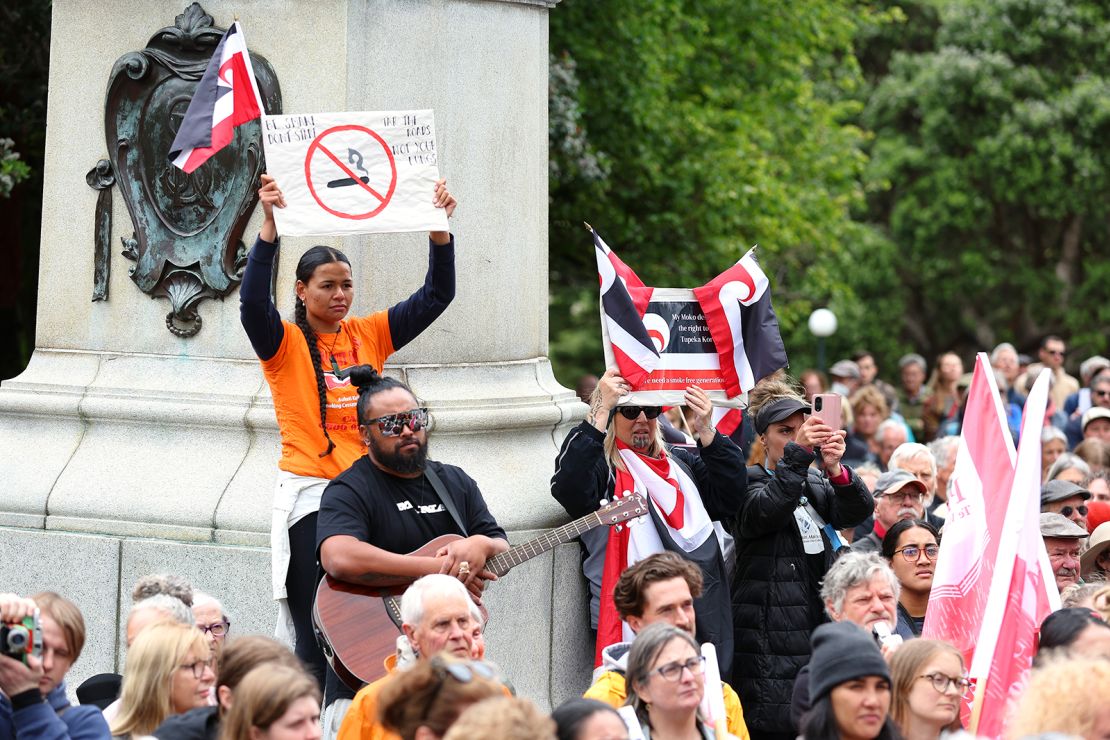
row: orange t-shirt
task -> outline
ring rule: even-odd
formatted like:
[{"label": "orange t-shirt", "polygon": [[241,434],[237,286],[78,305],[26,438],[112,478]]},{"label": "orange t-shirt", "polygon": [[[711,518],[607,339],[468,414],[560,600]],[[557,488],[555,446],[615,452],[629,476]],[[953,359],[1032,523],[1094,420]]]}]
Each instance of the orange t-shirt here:
[{"label": "orange t-shirt", "polygon": [[278,468],[297,475],[332,479],[352,465],[366,450],[359,436],[356,409],[358,392],[348,379],[339,380],[332,374],[332,356],[341,370],[354,365],[369,364],[381,372],[385,361],[394,351],[386,309],[367,316],[345,319],[338,334],[316,335],[327,394],[327,428],[336,448],[324,458],[319,456],[328,446],[322,430],[318,391],[309,350],[302,331],[294,324],[283,320],[284,334],[277,352],[269,359],[260,362],[271,391],[282,442],[282,453]]}]

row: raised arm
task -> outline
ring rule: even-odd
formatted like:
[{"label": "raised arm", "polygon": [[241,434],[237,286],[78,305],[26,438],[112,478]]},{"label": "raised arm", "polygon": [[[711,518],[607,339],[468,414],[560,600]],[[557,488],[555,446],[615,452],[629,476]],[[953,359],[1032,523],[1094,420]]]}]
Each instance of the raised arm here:
[{"label": "raised arm", "polygon": [[[423,286],[405,300],[391,307],[388,311],[389,328],[394,349],[399,349],[410,342],[436,320],[451,302],[455,294],[454,240],[449,231],[429,232],[429,266]],[[445,208],[448,218],[452,216],[458,202],[447,190],[443,179],[436,183],[433,199],[436,208]]]},{"label": "raised arm", "polygon": [[273,206],[285,207],[284,198],[274,179],[263,173],[259,195],[264,214],[264,220],[255,244],[249,254],[240,289],[240,306],[241,322],[258,357],[263,360],[271,359],[279,348],[285,332],[278,312],[271,299],[270,292],[274,260],[279,244],[273,213]]}]

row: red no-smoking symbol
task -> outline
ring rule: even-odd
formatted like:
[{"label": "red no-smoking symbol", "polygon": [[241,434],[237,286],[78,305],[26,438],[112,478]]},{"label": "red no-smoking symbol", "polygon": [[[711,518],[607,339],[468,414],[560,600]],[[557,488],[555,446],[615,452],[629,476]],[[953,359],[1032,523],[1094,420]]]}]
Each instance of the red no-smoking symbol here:
[{"label": "red no-smoking symbol", "polygon": [[327,129],[314,139],[308,149],[305,160],[305,175],[309,190],[316,201],[324,210],[340,218],[358,220],[370,218],[381,212],[390,201],[397,185],[397,170],[392,152],[383,138],[371,129],[357,125],[342,125]]}]

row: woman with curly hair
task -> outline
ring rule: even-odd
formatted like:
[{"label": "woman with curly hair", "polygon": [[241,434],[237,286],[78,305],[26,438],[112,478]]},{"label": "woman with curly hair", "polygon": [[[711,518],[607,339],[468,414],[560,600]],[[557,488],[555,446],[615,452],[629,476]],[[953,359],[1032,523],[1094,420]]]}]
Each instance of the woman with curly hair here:
[{"label": "woman with curly hair", "polygon": [[748,468],[748,485],[740,495],[739,511],[732,528],[736,543],[737,566],[731,586],[735,641],[733,683],[741,697],[746,721],[754,736],[765,738],[795,738],[789,709],[796,674],[809,660],[811,631],[827,619],[820,595],[820,583],[839,549],[845,546],[837,531],[859,525],[874,509],[874,499],[858,475],[840,462],[845,450],[844,432],[824,424],[809,408],[791,380],[767,378],[750,391],[748,412],[766,452],[762,460]]},{"label": "woman with curly hair", "polygon": [[451,726],[468,707],[487,698],[505,695],[505,690],[498,680],[498,673],[491,664],[478,661],[461,660],[444,653],[430,659],[418,661],[412,668],[398,673],[382,686],[379,696],[379,718],[384,728],[404,740],[436,740],[443,737]]}]

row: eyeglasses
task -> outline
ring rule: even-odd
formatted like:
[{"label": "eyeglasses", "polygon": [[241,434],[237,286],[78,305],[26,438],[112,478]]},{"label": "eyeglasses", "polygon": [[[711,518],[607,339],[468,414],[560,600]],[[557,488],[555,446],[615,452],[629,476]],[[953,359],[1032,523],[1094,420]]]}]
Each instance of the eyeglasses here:
[{"label": "eyeglasses", "polygon": [[217,637],[222,637],[228,634],[230,626],[230,622],[226,620],[224,621],[205,626],[197,624],[197,627],[207,634]]},{"label": "eyeglasses", "polygon": [[1061,356],[1061,357],[1065,355],[1065,350],[1049,349],[1046,348],[1044,351],[1048,354],[1055,356]]},{"label": "eyeglasses", "polygon": [[636,420],[642,411],[647,420],[656,419],[662,412],[662,408],[658,406],[618,406],[617,411],[625,418],[629,420]]},{"label": "eyeglasses", "polygon": [[375,424],[382,435],[387,437],[400,436],[407,426],[415,434],[428,426],[428,409],[422,407],[399,413],[370,419],[365,422],[365,426],[369,427]]},{"label": "eyeglasses", "polygon": [[654,670],[653,672],[657,673],[664,679],[671,682],[675,682],[680,680],[683,670],[689,670],[693,676],[703,675],[705,663],[705,656],[698,656],[692,657],[683,662],[675,662],[669,663]]},{"label": "eyeglasses", "polygon": [[962,696],[967,694],[971,686],[970,681],[965,677],[952,677],[939,673],[923,674],[917,678],[927,678],[933,687],[938,693],[943,694],[947,693],[950,688],[955,689],[958,694]]},{"label": "eyeglasses", "polygon": [[1094,390],[1090,393],[1097,397],[1110,397],[1110,390]]},{"label": "eyeglasses", "polygon": [[894,551],[894,554],[901,553],[904,559],[909,562],[916,562],[923,551],[927,559],[935,561],[939,552],[939,545],[931,544],[922,548],[916,545],[911,545]]},{"label": "eyeglasses", "polygon": [[498,673],[492,665],[481,661],[448,662],[438,655],[431,660],[431,665],[439,680],[438,684],[432,693],[423,713],[424,718],[428,717],[431,709],[435,704],[448,676],[460,683],[465,684],[471,682],[476,677],[487,680],[499,682]]},{"label": "eyeglasses", "polygon": [[1077,512],[1081,516],[1086,516],[1088,513],[1088,507],[1085,505],[1079,505],[1074,507],[1070,506],[1064,506],[1060,509],[1059,513],[1066,518],[1070,517],[1073,512]]},{"label": "eyeglasses", "polygon": [[206,660],[197,660],[190,664],[184,664],[178,667],[184,669],[191,669],[194,678],[200,680],[203,676],[206,668],[211,669],[214,665],[215,661],[215,657],[211,657]]},{"label": "eyeglasses", "polygon": [[898,491],[900,492],[878,494],[879,497],[889,498],[896,501],[900,501],[912,503],[918,503],[922,501],[924,497],[924,493],[916,492]]}]

